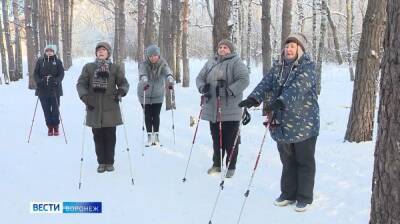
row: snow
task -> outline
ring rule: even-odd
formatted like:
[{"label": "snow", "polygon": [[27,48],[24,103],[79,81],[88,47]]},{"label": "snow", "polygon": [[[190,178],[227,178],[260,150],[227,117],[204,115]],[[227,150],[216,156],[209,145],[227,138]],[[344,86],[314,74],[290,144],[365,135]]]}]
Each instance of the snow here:
[{"label": "snow", "polygon": [[[170,224],[208,223],[213,205],[219,189],[220,178],[206,175],[206,171],[212,164],[212,147],[208,124],[201,120],[188,172],[186,183],[182,181],[195,127],[189,127],[189,116],[198,116],[200,98],[195,87],[195,78],[205,60],[191,60],[191,88],[176,87],[178,108],[175,112],[175,128],[177,143],[173,145],[171,111],[162,110],[160,128],[162,148],[145,148],[143,157],[142,112],[136,96],[137,64],[128,60],[126,65],[127,77],[131,87],[122,104],[133,168],[134,186],[130,182],[129,162],[122,125],[117,130],[117,138],[115,172],[100,174],[96,173],[97,164],[91,130],[83,125],[85,113],[83,105],[78,98],[75,85],[83,64],[93,59],[82,58],[74,60],[74,66],[67,72],[63,83],[64,95],[61,99],[61,115],[69,144],[65,144],[63,136],[48,138],[43,115],[39,102],[29,145],[27,141],[36,100],[33,91],[27,90],[27,77],[22,81],[0,86],[0,143],[0,171],[1,175],[0,190],[2,197],[0,204],[0,215],[6,223],[138,223]],[[277,224],[296,223],[319,224],[350,224],[367,223],[369,219],[374,142],[356,144],[343,142],[351,100],[353,83],[348,80],[347,68],[325,63],[322,76],[322,92],[319,100],[321,109],[321,129],[316,151],[317,170],[313,206],[304,213],[296,213],[291,206],[281,208],[273,205],[273,200],[280,194],[280,183],[281,165],[275,144],[268,135],[261,158],[240,223],[266,223]],[[260,110],[251,110],[252,122],[243,128],[236,173],[234,177],[225,181],[225,188],[222,192],[212,223],[236,223],[260,145],[264,129]],[[33,201],[99,201],[103,203],[103,212],[99,214],[31,214],[29,204]],[[250,87],[246,91],[246,96],[261,79],[261,67],[252,67]],[[78,189],[82,143],[84,147],[84,159],[82,173],[82,189]]]}]

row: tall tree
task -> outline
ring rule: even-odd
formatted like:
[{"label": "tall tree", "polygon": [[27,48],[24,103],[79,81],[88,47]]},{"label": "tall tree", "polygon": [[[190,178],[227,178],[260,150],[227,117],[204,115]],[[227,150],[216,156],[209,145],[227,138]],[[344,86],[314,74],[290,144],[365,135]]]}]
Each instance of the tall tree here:
[{"label": "tall tree", "polygon": [[[380,98],[378,118],[378,131],[375,152],[375,158],[372,185],[372,196],[371,205],[370,224],[398,224],[400,221],[399,217],[400,211],[400,141],[400,121],[399,117],[400,105],[400,68],[399,64],[400,46],[400,22],[399,18],[400,6],[400,1],[396,0],[388,0],[386,12],[387,12],[387,28],[384,40],[384,54],[382,62],[380,85]],[[369,3],[376,2],[374,10],[386,5],[386,1],[374,1],[370,0]],[[368,15],[368,8],[366,18],[371,19]],[[375,19],[379,18],[377,13]]]},{"label": "tall tree", "polygon": [[326,30],[326,11],[327,5],[326,0],[321,0],[321,16],[320,35],[320,40],[318,49],[317,62],[316,66],[317,80],[317,94],[319,95],[321,91],[321,83],[322,65],[323,55],[325,42]]},{"label": "tall tree", "polygon": [[169,43],[172,44],[173,51],[172,49],[172,64],[170,64],[173,74],[175,78],[176,82],[180,83],[181,82],[180,71],[180,55],[181,55],[178,49],[182,45],[178,44],[178,41],[181,41],[181,36],[180,38],[181,33],[179,33],[178,29],[180,29],[180,0],[172,0],[171,5],[171,17],[172,37],[172,42]]},{"label": "tall tree", "polygon": [[345,139],[350,142],[355,142],[368,141],[372,140],[372,136],[374,125],[374,120],[376,101],[376,95],[380,65],[380,60],[382,56],[381,51],[385,28],[386,6],[387,0],[369,0],[366,15],[363,22],[363,28],[357,60],[352,102]]},{"label": "tall tree", "polygon": [[25,0],[24,10],[25,18],[25,22],[26,44],[27,50],[28,72],[29,78],[28,84],[28,88],[31,89],[36,89],[36,83],[35,83],[33,74],[34,72],[35,63],[37,59],[37,54],[35,50],[37,48],[33,45],[35,44],[34,39],[34,34],[32,28],[32,0]]},{"label": "tall tree", "polygon": [[281,49],[285,48],[284,47],[284,42],[291,32],[292,18],[292,0],[283,0],[282,19],[282,24],[281,43]]},{"label": "tall tree", "polygon": [[19,5],[17,0],[13,0],[12,4],[14,20],[13,22],[14,24],[14,35],[15,55],[15,75],[17,79],[22,79],[23,77],[22,57],[21,39],[20,34],[20,26],[21,28],[19,17]]},{"label": "tall tree", "polygon": [[187,45],[188,47],[188,42],[189,14],[189,0],[184,0],[183,7],[183,19],[182,24],[183,22],[182,28],[183,26],[182,45],[182,56],[183,74],[183,78],[182,87],[189,87],[190,83],[189,63],[188,52]]},{"label": "tall tree", "polygon": [[252,0],[249,0],[248,4],[247,19],[247,36],[246,41],[247,39],[246,54],[246,63],[249,70],[251,66],[251,64],[250,66],[251,60],[251,39],[252,21]]},{"label": "tall tree", "polygon": [[124,60],[126,56],[126,46],[125,41],[126,43],[125,24],[125,0],[115,0],[115,29],[113,59],[116,64],[120,65],[123,70],[125,69]]},{"label": "tall tree", "polygon": [[14,50],[14,49],[11,42],[11,37],[9,23],[8,14],[8,0],[3,0],[2,3],[3,21],[5,37],[7,53],[8,57],[8,72],[10,81],[15,81],[19,80],[16,78],[15,69]]},{"label": "tall tree", "polygon": [[73,1],[69,0],[61,0],[60,3],[60,14],[61,22],[62,50],[63,48],[62,55],[64,67],[67,71],[72,65],[71,48],[71,42],[72,16],[72,12],[71,8],[72,8]]},{"label": "tall tree", "polygon": [[298,16],[299,17],[298,20],[298,30],[302,33],[304,32],[305,18],[304,13],[303,0],[297,0],[297,4]]},{"label": "tall tree", "polygon": [[337,32],[337,28],[335,24],[331,15],[330,5],[329,7],[328,5],[326,9],[327,13],[327,16],[332,32],[334,40],[335,51],[337,60],[339,64],[341,64],[343,63],[343,59],[341,55],[340,50],[339,40]]},{"label": "tall tree", "polygon": [[137,35],[138,45],[136,59],[139,63],[140,62],[144,60],[144,41],[145,17],[145,0],[138,0],[138,14],[137,31],[138,29]]},{"label": "tall tree", "polygon": [[349,66],[350,80],[353,81],[354,81],[354,72],[353,63],[352,44],[354,37],[353,38],[354,22],[354,15],[353,11],[354,5],[354,0],[346,0],[346,5],[347,11],[346,9],[347,15],[347,27],[346,31],[347,47],[347,59]]},{"label": "tall tree", "polygon": [[314,61],[318,60],[317,59],[317,9],[318,7],[317,0],[313,0],[312,3],[312,32],[313,30],[312,35],[312,56]]},{"label": "tall tree", "polygon": [[7,67],[7,63],[6,59],[7,57],[6,53],[5,48],[3,37],[3,29],[2,18],[0,15],[0,50],[1,60],[2,72],[4,79],[5,83],[7,84],[9,83],[9,79]]},{"label": "tall tree", "polygon": [[229,24],[229,20],[230,18],[232,5],[230,0],[217,0],[219,1],[214,1],[214,14],[213,35],[213,52],[216,52],[218,44],[219,41],[223,39],[231,39],[232,25],[233,24]]},{"label": "tall tree", "polygon": [[[262,53],[263,61],[263,76],[267,75],[271,67],[272,59],[271,36],[270,38],[271,26],[271,0],[263,0],[262,3],[262,15],[261,19],[262,29]],[[263,103],[263,114],[265,117],[266,113],[266,110],[268,105],[265,103]],[[267,102],[269,101],[264,101]]]}]

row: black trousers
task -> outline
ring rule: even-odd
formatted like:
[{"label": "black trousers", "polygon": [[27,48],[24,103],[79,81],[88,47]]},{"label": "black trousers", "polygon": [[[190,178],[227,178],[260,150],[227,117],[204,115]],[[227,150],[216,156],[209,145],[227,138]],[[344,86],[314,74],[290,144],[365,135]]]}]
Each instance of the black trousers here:
[{"label": "black trousers", "polygon": [[115,147],[116,143],[116,127],[105,127],[101,128],[92,128],[93,136],[95,144],[95,149],[97,157],[97,160],[99,164],[114,164]]},{"label": "black trousers", "polygon": [[[222,124],[222,160],[224,157],[226,151],[227,155],[225,161],[227,166],[230,155],[232,151],[232,146],[233,148],[235,138],[239,129],[239,121],[223,121]],[[213,166],[217,167],[221,167],[221,160],[219,132],[219,122],[214,123],[210,121],[210,129],[212,137],[213,143]],[[228,169],[235,169],[236,167],[237,158],[239,147],[240,140],[239,138],[234,151],[230,164]]]},{"label": "black trousers", "polygon": [[[145,123],[147,132],[159,132],[160,120],[160,115],[162,104],[163,103],[159,103],[155,104],[146,104],[145,107]],[[143,109],[143,105],[142,103],[142,107]]]},{"label": "black trousers", "polygon": [[58,96],[54,95],[52,96],[41,96],[39,97],[44,114],[47,126],[54,126],[59,125],[60,122],[59,117],[59,110],[60,96]]},{"label": "black trousers", "polygon": [[281,180],[281,196],[286,199],[304,202],[311,204],[313,200],[313,196],[314,182],[316,169],[314,153],[315,155],[315,148],[317,137],[312,137],[301,142],[295,143],[277,143],[281,161],[283,165]]}]

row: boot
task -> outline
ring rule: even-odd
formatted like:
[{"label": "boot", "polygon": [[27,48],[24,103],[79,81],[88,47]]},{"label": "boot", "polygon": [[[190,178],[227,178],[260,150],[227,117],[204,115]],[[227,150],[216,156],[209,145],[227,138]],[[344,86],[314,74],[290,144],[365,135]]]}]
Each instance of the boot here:
[{"label": "boot", "polygon": [[215,175],[221,172],[221,168],[220,167],[212,166],[212,167],[208,169],[207,173],[210,175]]},{"label": "boot", "polygon": [[48,129],[48,136],[53,136],[53,126],[49,125],[47,125]]},{"label": "boot", "polygon": [[98,173],[104,173],[106,170],[106,164],[99,164],[97,170]]},{"label": "boot", "polygon": [[115,170],[114,166],[112,165],[114,164],[106,164],[105,166],[105,170],[109,172],[111,172]]},{"label": "boot", "polygon": [[154,140],[152,145],[154,145],[159,146],[160,144],[159,138],[159,134],[160,133],[156,132],[154,134]]},{"label": "boot", "polygon": [[147,139],[147,144],[144,146],[148,147],[152,145],[153,140],[152,133],[148,133],[147,135],[148,141]]},{"label": "boot", "polygon": [[235,172],[235,169],[228,169],[227,173],[226,174],[226,178],[232,178]]},{"label": "boot", "polygon": [[59,126],[57,125],[55,126],[53,126],[53,131],[54,129],[53,135],[55,136],[59,136]]}]

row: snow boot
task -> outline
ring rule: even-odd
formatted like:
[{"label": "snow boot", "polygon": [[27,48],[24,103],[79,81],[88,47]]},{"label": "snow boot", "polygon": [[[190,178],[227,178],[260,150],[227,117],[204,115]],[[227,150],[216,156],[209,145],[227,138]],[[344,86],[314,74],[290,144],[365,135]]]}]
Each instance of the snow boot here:
[{"label": "snow boot", "polygon": [[297,201],[296,205],[294,209],[297,212],[303,212],[307,210],[310,206],[311,205],[305,202]]},{"label": "snow boot", "polygon": [[235,172],[235,169],[228,169],[227,173],[226,174],[226,178],[232,178]]},{"label": "snow boot", "polygon": [[53,135],[55,136],[59,136],[59,126],[57,125],[55,126],[53,126]]},{"label": "snow boot", "polygon": [[148,140],[147,138],[147,144],[146,142],[145,147],[147,147],[151,146],[153,142],[153,138],[152,133],[148,133],[147,136]]},{"label": "snow boot", "polygon": [[156,132],[154,133],[154,137],[152,145],[159,146],[160,146],[159,134],[160,133]]},{"label": "snow boot", "polygon": [[210,175],[214,175],[221,172],[221,168],[219,167],[212,166],[212,167],[208,169],[207,173]]},{"label": "snow boot", "polygon": [[97,170],[98,173],[104,173],[106,170],[106,164],[99,164]]},{"label": "snow boot", "polygon": [[53,136],[53,126],[47,125],[48,129],[48,136]]},{"label": "snow boot", "polygon": [[282,207],[295,203],[295,200],[290,200],[286,199],[281,196],[274,201],[274,205],[281,207]]},{"label": "snow boot", "polygon": [[114,164],[106,164],[105,166],[105,170],[109,172],[111,172],[115,170],[114,166],[112,165]]}]

